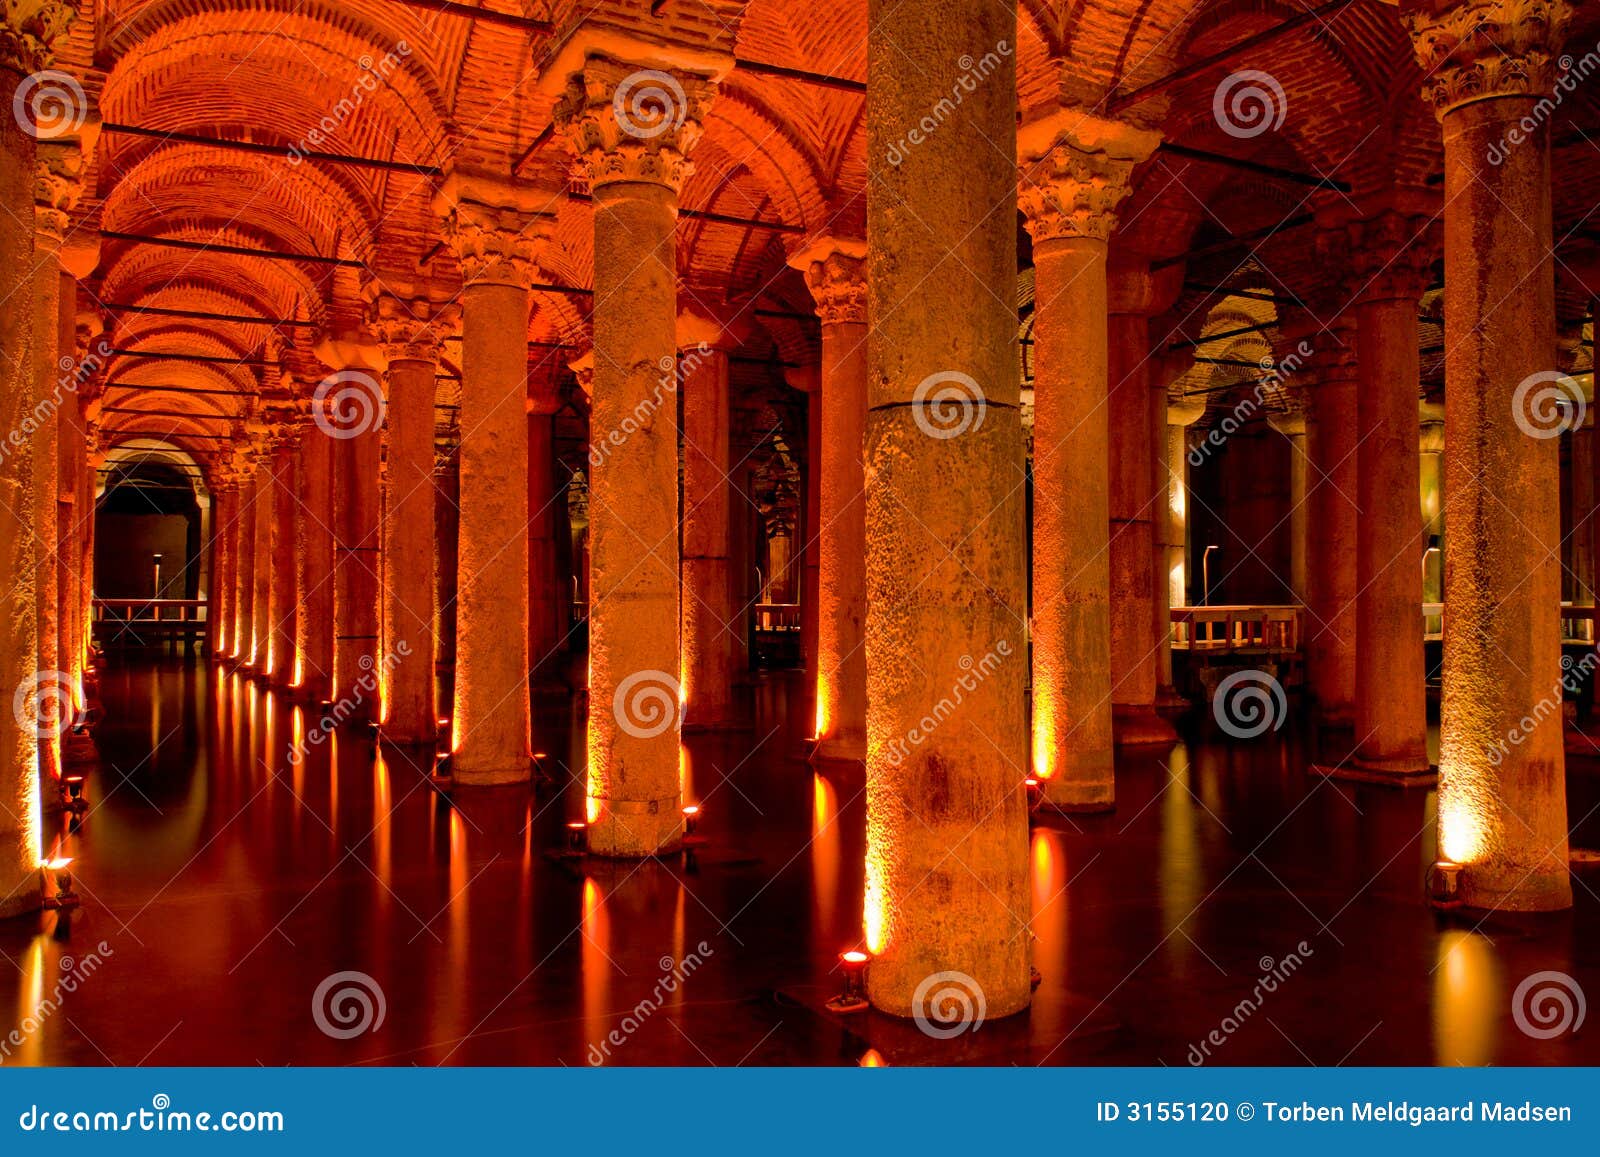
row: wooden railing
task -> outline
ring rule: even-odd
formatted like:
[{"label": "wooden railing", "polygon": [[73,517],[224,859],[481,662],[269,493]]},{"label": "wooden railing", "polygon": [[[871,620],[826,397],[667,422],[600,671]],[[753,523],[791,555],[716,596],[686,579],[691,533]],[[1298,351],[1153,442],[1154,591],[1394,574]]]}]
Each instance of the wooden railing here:
[{"label": "wooden railing", "polygon": [[1172,648],[1196,654],[1227,654],[1242,653],[1277,655],[1297,652],[1301,646],[1303,608],[1295,605],[1269,606],[1218,605],[1171,608]]},{"label": "wooden railing", "polygon": [[797,632],[801,629],[801,611],[798,603],[757,603],[754,607],[754,620],[755,630],[759,633],[774,633]]},{"label": "wooden railing", "polygon": [[[1592,606],[1579,606],[1564,602],[1560,605],[1560,637],[1564,646],[1596,643],[1596,608]],[[1444,604],[1435,602],[1422,604],[1425,641],[1437,642],[1443,640]]]},{"label": "wooden railing", "polygon": [[144,647],[166,642],[176,645],[180,640],[192,646],[204,640],[207,629],[207,601],[202,599],[109,599],[95,598],[92,605],[93,624],[96,643],[106,648]]}]

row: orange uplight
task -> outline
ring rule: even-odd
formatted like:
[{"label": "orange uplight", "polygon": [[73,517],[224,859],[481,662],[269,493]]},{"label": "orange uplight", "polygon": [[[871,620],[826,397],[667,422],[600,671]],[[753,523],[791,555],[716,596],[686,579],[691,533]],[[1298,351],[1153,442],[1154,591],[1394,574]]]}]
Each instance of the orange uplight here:
[{"label": "orange uplight", "polygon": [[870,956],[865,952],[858,950],[850,950],[840,954],[840,959],[843,964],[848,965],[864,965],[870,960]]},{"label": "orange uplight", "polygon": [[60,857],[58,856],[46,861],[44,865],[47,869],[53,872],[59,872],[64,870],[69,867],[73,862],[72,857]]},{"label": "orange uplight", "polygon": [[888,1063],[882,1055],[874,1048],[870,1048],[858,1059],[858,1067],[867,1068],[877,1068],[888,1067]]},{"label": "orange uplight", "polygon": [[603,812],[602,801],[597,797],[591,795],[586,797],[585,807],[587,822],[593,824],[598,822]]},{"label": "orange uplight", "polygon": [[291,687],[297,689],[303,685],[303,677],[304,671],[303,656],[297,651],[295,658]]},{"label": "orange uplight", "polygon": [[819,671],[815,691],[814,738],[821,739],[828,735],[831,724],[828,712],[828,697],[826,676]]}]

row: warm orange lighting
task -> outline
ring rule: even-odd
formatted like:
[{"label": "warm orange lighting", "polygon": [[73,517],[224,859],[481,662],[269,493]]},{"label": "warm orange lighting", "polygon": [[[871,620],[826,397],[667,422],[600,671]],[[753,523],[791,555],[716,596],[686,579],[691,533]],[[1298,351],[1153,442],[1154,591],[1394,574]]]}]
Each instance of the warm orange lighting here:
[{"label": "warm orange lighting", "polygon": [[589,824],[597,823],[603,813],[602,800],[590,794],[586,799],[586,817]]},{"label": "warm orange lighting", "polygon": [[1054,717],[1048,690],[1036,679],[1034,689],[1032,751],[1032,770],[1034,777],[1042,781],[1051,779],[1056,771],[1053,759],[1054,742],[1049,720]]},{"label": "warm orange lighting", "polygon": [[858,1059],[858,1067],[867,1068],[879,1068],[888,1067],[887,1061],[876,1049],[870,1048]]},{"label": "warm orange lighting", "polygon": [[848,965],[863,965],[869,961],[870,957],[867,953],[857,950],[850,950],[840,954],[840,959],[843,964]]},{"label": "warm orange lighting", "polygon": [[59,872],[64,870],[69,867],[73,862],[72,857],[54,857],[45,862],[44,866],[49,870],[53,872]]},{"label": "warm orange lighting", "polygon": [[[1442,859],[1457,864],[1469,864],[1479,859],[1483,853],[1486,833],[1484,819],[1468,793],[1442,786],[1438,802],[1438,823],[1440,855]],[[1442,785],[1446,777],[1441,774]]]},{"label": "warm orange lighting", "polygon": [[825,738],[829,733],[831,722],[828,711],[828,687],[825,674],[819,671],[815,689],[814,738],[819,739]]}]

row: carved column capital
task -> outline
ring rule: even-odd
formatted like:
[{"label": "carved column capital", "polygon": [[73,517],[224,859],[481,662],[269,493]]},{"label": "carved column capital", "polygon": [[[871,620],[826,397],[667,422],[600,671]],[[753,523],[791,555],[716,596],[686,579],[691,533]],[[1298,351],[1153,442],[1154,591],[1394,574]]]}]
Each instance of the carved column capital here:
[{"label": "carved column capital", "polygon": [[36,246],[58,251],[70,228],[70,212],[81,196],[87,163],[82,149],[76,140],[44,140],[36,146],[34,191]]},{"label": "carved column capital", "polygon": [[1373,217],[1344,226],[1343,231],[1349,242],[1350,273],[1356,301],[1419,300],[1427,287],[1432,265],[1439,252],[1439,236],[1431,218],[1388,211]]},{"label": "carved column capital", "polygon": [[1486,98],[1549,94],[1556,82],[1559,70],[1556,57],[1573,10],[1572,0],[1405,0],[1401,15],[1411,36],[1415,53],[1426,79],[1424,95],[1440,118],[1459,105]]},{"label": "carved column capital", "polygon": [[604,55],[589,55],[581,71],[572,75],[555,111],[555,122],[564,134],[579,169],[592,188],[612,183],[638,182],[662,185],[677,193],[693,168],[687,157],[700,136],[705,115],[716,92],[716,82],[708,77],[675,69],[639,68]]},{"label": "carved column capital", "polygon": [[863,324],[867,322],[868,291],[865,240],[831,237],[817,239],[789,258],[787,264],[803,273],[815,303],[816,311],[823,325],[846,323]]},{"label": "carved column capital", "polygon": [[[53,60],[53,46],[56,39],[76,20],[80,6],[73,0],[0,0],[0,67],[28,76],[49,68]],[[18,97],[25,102],[31,99],[30,94],[19,91]]]},{"label": "carved column capital", "polygon": [[461,308],[455,303],[436,303],[423,299],[405,300],[386,294],[378,300],[372,327],[387,362],[407,360],[434,363],[438,361],[442,342],[458,330]]},{"label": "carved column capital", "polygon": [[1034,241],[1071,238],[1108,240],[1117,223],[1116,209],[1131,191],[1132,174],[1135,166],[1149,157],[1160,141],[1159,133],[1119,121],[1108,120],[1077,108],[1063,108],[1049,117],[1019,132],[1018,147],[1022,161],[1019,185],[1019,203]]},{"label": "carved column capital", "polygon": [[526,289],[537,279],[537,261],[553,227],[555,196],[548,191],[514,184],[501,178],[457,171],[450,174],[435,198],[435,210],[442,219],[444,237],[457,256],[465,285],[492,284],[513,285]]}]

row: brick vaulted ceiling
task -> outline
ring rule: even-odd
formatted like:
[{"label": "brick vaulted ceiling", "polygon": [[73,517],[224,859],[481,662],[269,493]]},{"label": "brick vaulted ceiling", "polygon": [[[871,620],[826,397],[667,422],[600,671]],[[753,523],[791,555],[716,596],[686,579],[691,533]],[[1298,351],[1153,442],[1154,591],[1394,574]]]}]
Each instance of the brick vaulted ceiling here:
[{"label": "brick vaulted ceiling", "polygon": [[[686,292],[711,306],[753,300],[756,310],[738,386],[748,395],[782,385],[778,368],[816,356],[809,294],[784,257],[808,232],[861,232],[871,163],[865,150],[866,0],[486,0],[495,15],[474,15],[480,1],[378,0],[87,0],[57,59],[83,79],[104,123],[155,132],[102,134],[73,227],[80,239],[105,231],[208,243],[206,248],[155,247],[106,235],[91,289],[101,303],[286,320],[277,326],[111,309],[117,348],[218,360],[116,359],[108,377],[122,391],[106,432],[198,432],[248,412],[250,396],[282,387],[279,365],[295,376],[318,373],[312,344],[376,287],[448,298],[460,277],[430,205],[442,169],[464,160],[569,190],[542,274],[548,284],[581,289],[591,280],[590,207],[550,126],[553,98],[539,73],[574,25],[597,14],[654,39],[713,46],[741,60],[855,82],[830,85],[753,68],[732,71],[713,104],[682,205],[780,228],[688,217],[679,224],[679,267]],[[1168,145],[1141,169],[1113,250],[1185,265],[1190,282],[1254,285],[1308,298],[1324,288],[1330,268],[1309,224],[1288,227],[1255,248],[1230,240],[1349,203],[1352,210],[1396,186],[1437,192],[1441,141],[1397,7],[1379,0],[1022,0],[1016,54],[1023,123],[1067,101],[1160,128]],[[1587,219],[1600,198],[1600,92],[1583,85],[1555,111],[1554,195],[1562,319],[1583,319],[1600,282],[1600,222]],[[1283,89],[1286,112],[1278,129],[1241,140],[1219,128],[1212,100],[1223,77],[1246,68],[1269,73]],[[582,294],[538,290],[529,325],[530,357],[561,365],[586,345],[588,301]],[[1586,4],[1569,39],[1573,55],[1600,50],[1600,17]],[[1213,299],[1191,294],[1179,301],[1172,326],[1198,335]],[[284,158],[289,148],[392,161],[384,168]],[[277,260],[216,247],[320,256],[323,260]],[[205,137],[265,146],[260,152],[216,148]],[[441,386],[457,371],[448,346]]]}]

